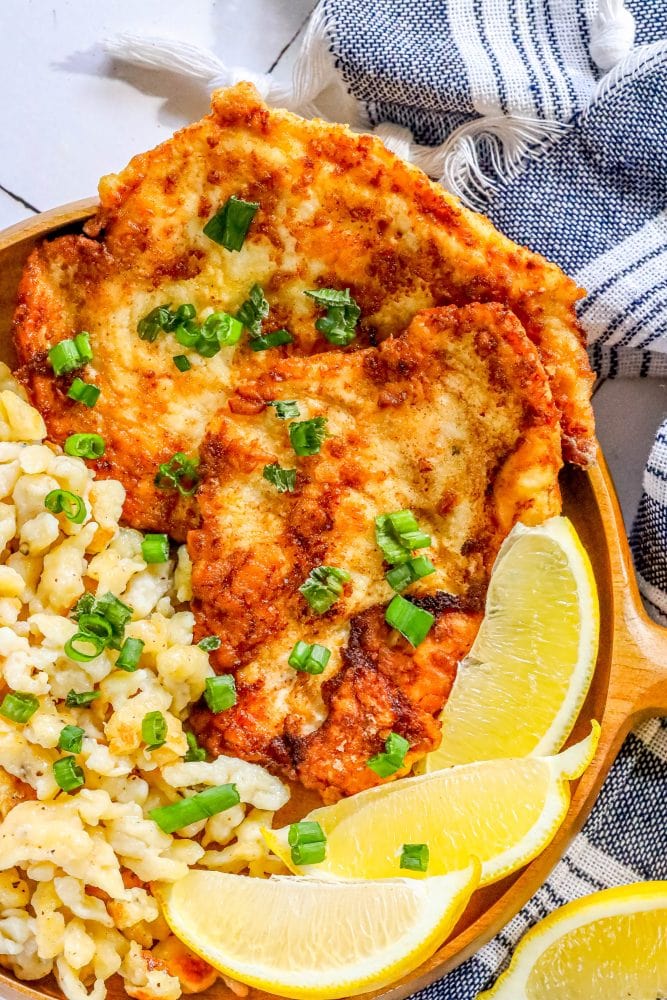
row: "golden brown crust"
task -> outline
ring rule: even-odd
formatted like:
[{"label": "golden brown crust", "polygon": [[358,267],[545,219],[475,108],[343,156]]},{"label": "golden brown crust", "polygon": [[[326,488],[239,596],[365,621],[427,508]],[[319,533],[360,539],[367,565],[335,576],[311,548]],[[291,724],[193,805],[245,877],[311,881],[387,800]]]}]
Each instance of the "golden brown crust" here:
[{"label": "golden brown crust", "polygon": [[[202,451],[204,482],[199,494],[202,528],[189,534],[198,635],[217,634],[223,642],[211,658],[217,670],[236,675],[238,705],[214,717],[199,711],[194,724],[213,752],[230,752],[280,769],[330,798],[351,793],[378,781],[365,764],[393,728],[411,741],[411,762],[437,745],[440,733],[434,718],[446,700],[457,662],[470,646],[479,622],[481,600],[499,544],[517,520],[535,524],[561,510],[557,479],[561,463],[559,421],[542,365],[518,320],[501,304],[432,309],[418,315],[404,335],[383,341],[377,349],[286,359],[252,382],[242,384],[210,426]],[[384,624],[384,607],[392,595],[374,536],[374,517],[406,506],[435,541],[429,552],[437,571],[414,585],[409,595],[425,603],[438,620],[433,632],[415,652]],[[287,426],[266,403],[278,399],[297,399],[301,418],[326,417],[329,435],[316,455],[297,458],[290,446]],[[322,617],[313,615],[297,588],[317,565],[339,566],[352,574],[341,599]],[[321,643],[334,651],[326,672],[318,677],[299,674],[287,666],[287,657],[296,639]],[[281,494],[261,476],[265,464],[297,468],[296,491]]]},{"label": "golden brown crust", "polygon": [[[180,538],[194,514],[191,505],[173,504],[152,487],[154,469],[172,451],[197,452],[208,421],[235,384],[271,365],[279,354],[311,353],[330,349],[313,324],[319,312],[302,291],[317,286],[349,287],[363,310],[356,347],[371,345],[406,328],[416,312],[439,304],[495,301],[507,305],[520,318],[549,375],[554,401],[561,414],[565,458],[584,464],[593,459],[593,419],[589,399],[592,377],[573,307],[581,292],[557,267],[500,235],[486,219],[461,207],[450,194],[386,150],[379,139],[320,121],[305,121],[287,112],[267,109],[249,83],[214,93],[212,113],[154,150],[134,158],[125,170],[100,182],[101,208],[83,237],[66,237],[42,245],[32,254],[21,284],[14,334],[26,384],[46,418],[50,435],[59,442],[72,431],[96,429],[107,439],[107,452],[99,472],[120,477],[129,492],[125,518],[138,527],[165,530]],[[262,354],[229,349],[185,374],[175,371],[171,356],[182,351],[169,334],[151,345],[137,340],[136,322],[157,304],[185,302],[235,312],[254,282],[262,284],[272,308],[266,330],[289,327],[295,345]],[[94,376],[103,391],[96,408],[90,413],[66,400],[67,381],[53,380],[43,360],[49,345],[82,329],[90,330],[95,348]],[[241,253],[230,253],[203,236],[203,223],[232,193],[261,205]]]}]

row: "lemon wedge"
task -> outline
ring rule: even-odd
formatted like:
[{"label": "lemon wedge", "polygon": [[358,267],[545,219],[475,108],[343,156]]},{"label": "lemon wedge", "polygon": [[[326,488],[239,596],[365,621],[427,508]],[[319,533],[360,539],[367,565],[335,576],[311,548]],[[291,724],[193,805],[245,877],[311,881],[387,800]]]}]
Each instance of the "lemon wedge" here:
[{"label": "lemon wedge", "polygon": [[441,717],[442,739],[440,748],[427,756],[421,768],[428,772],[476,760],[557,753],[566,740],[581,709],[592,678],[597,655],[599,627],[599,605],[591,565],[572,524],[566,517],[555,517],[534,528],[516,525],[502,546],[494,566],[487,595],[485,617],[469,655],[461,662],[451,694]]},{"label": "lemon wedge", "polygon": [[468,764],[375,787],[308,814],[307,819],[318,822],[326,835],[326,857],[322,863],[300,868],[293,863],[288,839],[289,827],[261,831],[269,847],[293,872],[325,878],[389,878],[407,874],[399,868],[403,844],[427,844],[430,857],[426,873],[408,873],[415,879],[437,876],[464,868],[470,855],[479,859],[482,865],[480,884],[488,884],[518,869],[542,851],[552,839],[567,813],[570,797],[568,781],[580,776],[593,758],[599,735],[599,726],[595,722],[589,737],[555,757],[529,757]]},{"label": "lemon wedge", "polygon": [[385,986],[416,968],[437,949],[456,923],[478,882],[479,864],[471,860],[463,870],[424,882],[401,879],[367,882],[340,882],[277,876],[265,880],[211,871],[194,870],[177,883],[156,889],[167,921],[173,932],[193,951],[217,969],[243,983],[277,995],[298,998],[341,998]]},{"label": "lemon wedge", "polygon": [[490,991],[479,995],[478,1000],[536,1000],[614,1000],[618,998],[649,1000],[667,995],[667,881],[634,884],[606,890],[572,902],[551,914],[530,931],[519,944],[509,968]]}]

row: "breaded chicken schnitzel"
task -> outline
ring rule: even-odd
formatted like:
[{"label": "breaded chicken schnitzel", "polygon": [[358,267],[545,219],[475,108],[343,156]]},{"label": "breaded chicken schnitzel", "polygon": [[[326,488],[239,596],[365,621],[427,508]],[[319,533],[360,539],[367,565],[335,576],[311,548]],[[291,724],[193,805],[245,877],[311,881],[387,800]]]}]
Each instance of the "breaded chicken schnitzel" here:
[{"label": "breaded chicken schnitzel", "polygon": [[[592,377],[573,307],[581,292],[554,264],[501,236],[485,218],[466,209],[418,169],[399,160],[377,138],[321,121],[306,121],[288,112],[268,109],[250,84],[214,93],[211,114],[152,151],[135,157],[124,170],[101,181],[99,213],[86,225],[87,236],[68,235],[39,245],[28,261],[21,284],[14,333],[23,380],[46,421],[50,438],[60,444],[72,433],[100,433],[106,453],[94,462],[99,475],[120,478],[127,490],[125,521],[138,528],[165,531],[181,540],[198,519],[194,500],[154,485],[157,468],[179,451],[196,456],[210,419],[239,382],[271,369],[279,356],[313,354],[334,348],[321,324],[322,306],[303,293],[312,289],[348,290],[361,311],[348,350],[364,349],[404,330],[419,311],[438,305],[499,301],[517,314],[547,373],[562,432],[565,458],[584,465],[593,459],[593,418],[589,400]],[[191,306],[199,321],[211,310],[235,315],[258,284],[269,302],[262,333],[287,330],[291,343],[263,351],[250,349],[246,336],[209,357],[188,349],[185,370],[175,368],[174,357],[186,356],[171,327],[140,340],[138,323],[161,306]],[[56,376],[46,357],[50,347],[88,330],[94,358],[84,368]],[[238,232],[226,237],[228,203],[234,198],[245,203],[247,232],[237,248]],[[68,396],[74,376],[98,386],[102,393],[92,409]]]},{"label": "breaded chicken schnitzel", "polygon": [[[380,779],[366,764],[393,731],[410,742],[404,769],[440,743],[436,717],[448,696],[458,660],[469,650],[479,623],[490,569],[502,540],[518,520],[531,525],[560,512],[558,474],[561,464],[559,417],[539,355],[515,315],[500,303],[441,307],[417,314],[405,334],[384,340],[377,348],[279,360],[257,379],[241,384],[209,427],[202,449],[201,527],[188,535],[198,636],[217,635],[222,643],[210,656],[217,671],[235,676],[237,704],[216,714],[201,709],[192,719],[196,730],[213,753],[231,753],[278,769],[330,799],[368,787]],[[433,614],[433,628],[415,649],[385,622],[385,608],[394,593],[386,578],[388,551],[377,544],[375,519],[398,510],[410,510],[430,547],[420,549],[434,569],[403,591],[415,605]],[[343,570],[333,605],[318,614],[299,588],[318,566]],[[323,672],[314,675],[288,665],[289,653],[298,642],[323,646],[332,653]],[[304,424],[320,428],[313,438],[303,431]],[[425,540],[410,536],[416,547]]]}]

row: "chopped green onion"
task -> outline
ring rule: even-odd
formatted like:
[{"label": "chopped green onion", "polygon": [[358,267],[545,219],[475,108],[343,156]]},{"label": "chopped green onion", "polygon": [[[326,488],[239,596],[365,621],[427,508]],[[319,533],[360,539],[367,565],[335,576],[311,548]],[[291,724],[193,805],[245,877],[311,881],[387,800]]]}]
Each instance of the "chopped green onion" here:
[{"label": "chopped green onion", "polygon": [[383,553],[385,560],[391,564],[399,564],[410,561],[412,550],[422,548],[431,545],[431,537],[421,530],[412,512],[408,510],[401,510],[392,513],[378,516],[375,520],[376,541]]},{"label": "chopped green onion", "polygon": [[[132,616],[134,610],[109,592],[96,599],[92,594],[86,593],[78,600],[71,613],[71,617],[78,622],[80,631],[71,639],[70,643],[77,639],[77,643],[87,641],[94,645],[97,641],[102,642],[100,653],[106,645],[118,650],[124,637],[125,626]],[[84,660],[95,658],[74,647],[74,657],[70,651],[68,655],[75,659],[82,656]]]},{"label": "chopped green onion", "polygon": [[435,572],[435,567],[427,557],[423,556],[409,558],[407,562],[401,564],[394,567],[385,574],[385,578],[392,588],[398,592],[400,592],[414,582]]},{"label": "chopped green onion", "polygon": [[195,348],[200,338],[200,327],[195,321],[189,321],[176,326],[173,331],[176,341],[182,346],[188,348]]},{"label": "chopped green onion", "polygon": [[78,433],[67,436],[63,446],[65,453],[71,456],[93,459],[101,457],[105,452],[105,443],[103,438],[99,434],[93,433]]},{"label": "chopped green onion", "polygon": [[94,612],[96,601],[93,594],[89,592],[85,592],[78,600],[70,612],[70,616],[73,620],[77,621],[80,615]]},{"label": "chopped green onion", "polygon": [[426,872],[429,864],[429,849],[427,844],[403,844],[400,860],[400,868],[407,870],[419,872]]},{"label": "chopped green onion", "polygon": [[234,783],[209,788],[190,797],[167,806],[157,808],[150,811],[149,816],[164,832],[170,834],[194,823],[213,816],[232,807],[240,802],[240,796]]},{"label": "chopped green onion", "polygon": [[145,562],[149,564],[164,563],[168,561],[169,557],[169,543],[167,534],[146,534],[141,544],[142,556]]},{"label": "chopped green onion", "polygon": [[291,849],[291,856],[293,863],[301,866],[320,863],[326,858],[326,837],[319,823],[314,821],[302,821],[290,825],[288,833],[288,843]]},{"label": "chopped green onion", "polygon": [[48,352],[48,359],[56,376],[66,374],[81,366],[85,363],[81,356],[74,340],[70,339],[65,339],[51,347]]},{"label": "chopped green onion", "polygon": [[52,768],[55,781],[62,790],[67,792],[71,792],[83,786],[85,783],[84,773],[81,767],[77,765],[74,756],[68,756],[55,761]]},{"label": "chopped green onion", "polygon": [[263,478],[275,486],[279,493],[290,492],[294,491],[296,483],[296,469],[284,469],[277,462],[263,467]]},{"label": "chopped green onion", "polygon": [[311,608],[316,614],[324,614],[336,602],[343,592],[343,583],[350,581],[350,574],[346,571],[335,567],[321,566],[313,569],[304,583],[299,587],[299,591],[303,594]]},{"label": "chopped green onion", "polygon": [[17,692],[9,692],[4,697],[0,705],[0,715],[14,722],[23,724],[29,721],[32,716],[39,708],[39,700],[33,695],[29,693]]},{"label": "chopped green onion", "polygon": [[186,736],[188,748],[184,758],[184,762],[198,762],[206,760],[206,750],[198,745],[195,735],[191,732],[186,732]]},{"label": "chopped green onion", "polygon": [[110,622],[102,615],[96,612],[79,614],[78,623],[81,633],[101,639],[106,645],[113,636],[113,628]]},{"label": "chopped green onion", "polygon": [[161,711],[153,711],[146,714],[142,721],[142,738],[149,752],[159,748],[165,744],[167,736],[167,722]]},{"label": "chopped green onion", "polygon": [[283,401],[279,400],[268,401],[267,405],[275,408],[276,416],[280,419],[292,419],[300,416],[300,411],[296,401],[288,400]]},{"label": "chopped green onion", "polygon": [[242,323],[234,317],[224,312],[214,312],[203,322],[195,347],[202,356],[211,357],[218,353],[223,346],[232,346],[240,340],[243,329]]},{"label": "chopped green onion", "polygon": [[129,637],[125,639],[115,664],[116,668],[121,669],[127,672],[134,672],[137,668],[145,644],[143,640],[136,638]]},{"label": "chopped green onion", "polygon": [[199,483],[198,464],[198,459],[190,459],[184,453],[176,452],[169,461],[160,465],[154,480],[156,487],[163,489],[176,489],[183,496],[190,496],[194,494]]},{"label": "chopped green onion", "polygon": [[385,619],[387,623],[401,633],[413,647],[417,647],[427,636],[435,620],[434,616],[430,612],[418,607],[398,594],[392,600],[386,610]]},{"label": "chopped green onion", "polygon": [[312,674],[321,674],[324,670],[331,656],[331,652],[327,647],[317,644],[309,644],[299,640],[294,646],[288,660],[288,664],[295,670]]},{"label": "chopped green onion", "polygon": [[82,403],[89,408],[94,407],[101,393],[99,387],[85,382],[77,377],[73,381],[68,391],[67,396],[74,400]]},{"label": "chopped green onion", "polygon": [[179,355],[173,356],[172,360],[179,371],[183,372],[187,371],[191,369],[191,364],[189,360],[186,355]]},{"label": "chopped green onion", "polygon": [[72,492],[60,489],[56,489],[49,492],[44,499],[44,505],[47,510],[54,514],[63,513],[67,519],[74,523],[80,524],[85,520],[86,514],[86,507],[82,498]]},{"label": "chopped green onion", "polygon": [[201,639],[198,643],[199,648],[207,652],[209,652],[218,649],[221,645],[221,639],[216,635],[211,635]]},{"label": "chopped green onion", "polygon": [[236,318],[249,332],[251,336],[258,337],[261,335],[262,320],[268,316],[269,310],[269,304],[264,295],[263,290],[260,285],[256,283],[252,287],[249,292],[249,296],[236,313]]},{"label": "chopped green onion", "polygon": [[152,310],[138,322],[137,329],[140,339],[150,342],[154,342],[160,332],[168,330],[173,322],[173,315],[169,304],[157,307]]},{"label": "chopped green onion", "polygon": [[67,707],[86,707],[101,696],[101,691],[76,692],[72,689],[68,693],[66,697],[66,703]]},{"label": "chopped green onion", "polygon": [[93,359],[93,352],[90,343],[90,333],[83,331],[74,337],[74,343],[83,364]]},{"label": "chopped green onion", "polygon": [[61,731],[57,746],[60,749],[76,754],[80,753],[82,749],[83,739],[85,735],[85,730],[80,727],[73,725],[66,725]]},{"label": "chopped green onion", "polygon": [[252,338],[248,342],[251,349],[255,352],[267,350],[279,346],[292,343],[293,339],[292,335],[286,329],[280,329],[267,334]]},{"label": "chopped green onion", "polygon": [[243,245],[251,223],[259,207],[259,203],[245,201],[232,195],[218,211],[208,220],[203,230],[204,234],[215,242],[231,251],[240,251]]},{"label": "chopped green onion", "polygon": [[322,333],[329,342],[338,346],[346,346],[356,338],[356,326],[361,313],[360,306],[351,298],[349,288],[344,290],[330,289],[307,290],[305,294],[314,300],[321,306],[326,309],[326,316],[322,317],[316,321],[315,326]]},{"label": "chopped green onion", "polygon": [[[64,651],[68,657],[76,662],[88,662],[98,657],[104,650],[108,644],[108,640],[96,635],[81,631],[77,631],[65,644]],[[89,651],[92,646],[92,652]]]},{"label": "chopped green onion", "polygon": [[289,435],[292,448],[298,456],[309,456],[319,452],[323,442],[327,436],[327,422],[325,417],[317,417],[308,420],[292,423],[289,427]]},{"label": "chopped green onion", "polygon": [[224,674],[213,677],[208,677],[206,680],[204,697],[209,708],[212,713],[217,714],[233,706],[237,700],[235,681],[233,676]]},{"label": "chopped green onion", "polygon": [[379,753],[368,760],[367,766],[381,778],[388,777],[405,766],[405,758],[410,746],[409,742],[397,733],[391,732],[385,743],[385,752]]}]

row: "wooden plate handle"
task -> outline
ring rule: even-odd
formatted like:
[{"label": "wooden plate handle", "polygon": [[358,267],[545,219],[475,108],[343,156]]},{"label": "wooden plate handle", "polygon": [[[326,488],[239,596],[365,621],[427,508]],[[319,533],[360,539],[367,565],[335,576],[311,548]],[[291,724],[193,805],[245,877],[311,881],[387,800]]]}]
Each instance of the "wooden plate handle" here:
[{"label": "wooden plate handle", "polygon": [[597,755],[598,767],[590,768],[591,787],[587,790],[586,774],[581,780],[575,797],[581,801],[589,792],[595,794],[601,783],[601,779],[615,758],[625,737],[634,726],[643,719],[667,713],[667,630],[650,620],[643,607],[626,539],[626,531],[606,464],[600,453],[598,466],[590,472],[591,477],[600,480],[595,485],[601,508],[607,505],[607,510],[601,512],[615,522],[616,532],[608,532],[611,577],[613,581],[613,617],[615,628],[612,645],[608,693],[601,725],[602,729]]}]

